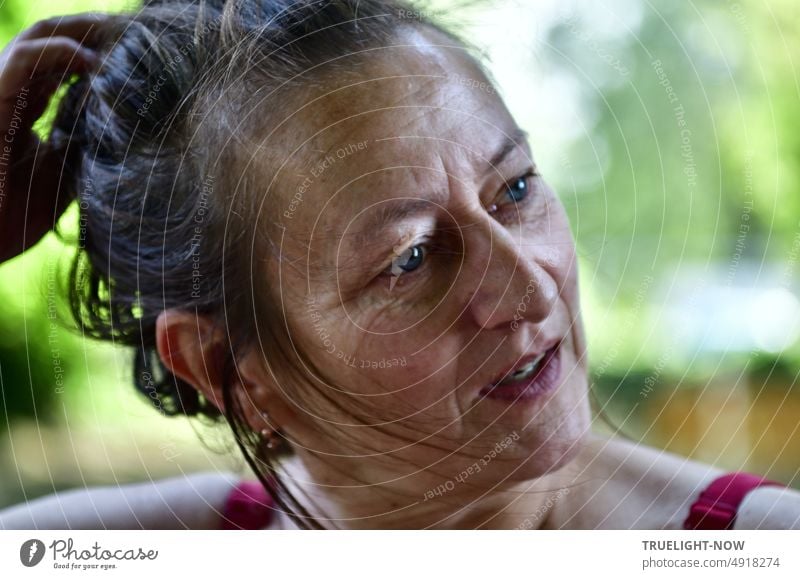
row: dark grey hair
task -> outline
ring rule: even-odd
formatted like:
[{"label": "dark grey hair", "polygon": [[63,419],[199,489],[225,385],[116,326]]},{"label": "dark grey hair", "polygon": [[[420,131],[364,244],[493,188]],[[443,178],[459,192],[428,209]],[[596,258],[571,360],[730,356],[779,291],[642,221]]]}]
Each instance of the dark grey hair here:
[{"label": "dark grey hair", "polygon": [[[403,26],[429,26],[450,35],[426,19],[425,12],[401,0],[212,0],[148,2],[135,13],[115,15],[107,28],[100,69],[73,81],[59,105],[50,142],[64,152],[63,193],[77,199],[79,206],[79,250],[69,272],[67,289],[72,313],[84,335],[133,347],[135,351],[134,376],[137,388],[148,397],[156,397],[166,413],[222,420],[219,410],[190,385],[168,371],[156,353],[155,319],[166,309],[181,308],[207,316],[223,327],[230,340],[229,357],[219,362],[223,383],[225,416],[248,463],[262,481],[276,488],[276,501],[302,527],[320,528],[274,475],[276,461],[291,450],[285,443],[277,453],[267,452],[244,418],[229,385],[237,357],[257,341],[278,360],[289,359],[279,308],[253,293],[250,241],[257,238],[255,184],[243,177],[248,157],[241,144],[258,141],[259,117],[279,108],[282,99],[306,83],[321,81],[336,68],[356,67],[360,51],[389,43]],[[271,95],[254,116],[254,93]],[[202,256],[202,272],[197,272],[197,255]]]}]

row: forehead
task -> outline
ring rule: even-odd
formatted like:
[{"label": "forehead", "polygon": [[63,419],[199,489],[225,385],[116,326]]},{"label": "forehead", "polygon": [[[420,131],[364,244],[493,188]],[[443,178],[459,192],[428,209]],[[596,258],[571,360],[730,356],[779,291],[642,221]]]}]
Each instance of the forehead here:
[{"label": "forehead", "polygon": [[[363,58],[356,73],[343,76],[304,102],[284,123],[285,152],[275,190],[280,219],[288,235],[306,245],[310,239],[338,239],[355,220],[394,197],[410,197],[445,204],[455,183],[469,184],[517,127],[494,88],[464,48],[442,34],[411,30],[400,36],[395,46],[383,48]],[[325,243],[311,251],[334,254],[337,244]]]}]

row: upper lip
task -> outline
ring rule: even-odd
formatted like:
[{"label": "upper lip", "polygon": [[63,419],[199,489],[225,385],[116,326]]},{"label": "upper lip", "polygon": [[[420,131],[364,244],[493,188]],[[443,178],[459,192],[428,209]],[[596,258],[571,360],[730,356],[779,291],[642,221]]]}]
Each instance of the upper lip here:
[{"label": "upper lip", "polygon": [[519,358],[511,365],[506,368],[492,379],[488,386],[494,386],[496,385],[505,378],[509,376],[517,369],[533,361],[542,354],[550,350],[562,341],[561,339],[555,338],[548,341],[536,351],[525,355]]}]

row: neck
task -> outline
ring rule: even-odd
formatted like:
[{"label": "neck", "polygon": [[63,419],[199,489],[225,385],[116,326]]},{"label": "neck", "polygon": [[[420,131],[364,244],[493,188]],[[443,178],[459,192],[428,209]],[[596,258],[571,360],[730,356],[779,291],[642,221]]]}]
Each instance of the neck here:
[{"label": "neck", "polygon": [[519,481],[482,483],[476,480],[432,482],[426,470],[410,476],[383,476],[393,483],[367,484],[340,473],[333,474],[308,460],[296,457],[285,462],[282,476],[290,490],[312,516],[326,528],[353,529],[536,529],[559,528],[559,507],[568,500],[572,487],[585,471],[591,453],[583,451],[563,468],[534,479]]}]

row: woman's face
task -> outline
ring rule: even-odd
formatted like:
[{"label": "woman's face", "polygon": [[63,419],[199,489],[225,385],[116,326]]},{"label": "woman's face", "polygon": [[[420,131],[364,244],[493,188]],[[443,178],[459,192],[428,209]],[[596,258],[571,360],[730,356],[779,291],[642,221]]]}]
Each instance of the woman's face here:
[{"label": "woman's face", "polygon": [[[494,88],[460,49],[433,47],[453,42],[429,33],[407,32],[405,47],[381,51],[354,75],[343,78],[289,110],[268,142],[282,144],[281,170],[264,199],[263,219],[280,222],[284,233],[276,239],[282,257],[271,265],[277,301],[286,313],[294,347],[303,350],[322,374],[305,385],[280,383],[285,431],[298,447],[335,455],[361,480],[386,479],[396,473],[436,472],[438,477],[453,477],[475,463],[474,481],[525,480],[559,467],[574,455],[589,423],[585,347],[579,308],[575,248],[564,209],[551,188],[539,176],[529,145]],[[488,388],[508,371],[549,350],[547,365],[534,384]]]}]

